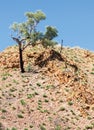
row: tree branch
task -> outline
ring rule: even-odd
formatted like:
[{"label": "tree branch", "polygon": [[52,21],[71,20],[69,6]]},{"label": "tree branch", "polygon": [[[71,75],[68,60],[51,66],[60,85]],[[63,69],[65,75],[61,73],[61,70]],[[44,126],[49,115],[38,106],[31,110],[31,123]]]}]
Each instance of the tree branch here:
[{"label": "tree branch", "polygon": [[[22,44],[24,40],[25,41],[27,39],[25,38],[21,40],[18,39],[20,38],[13,37],[11,38],[19,44]],[[26,44],[22,49],[21,47],[22,51],[28,46],[31,44],[31,40],[30,42]]]},{"label": "tree branch", "polygon": [[19,38],[14,37],[11,38],[19,44],[22,42],[18,39]]},{"label": "tree branch", "polygon": [[31,41],[25,45],[22,50],[22,51],[28,46],[31,44]]}]

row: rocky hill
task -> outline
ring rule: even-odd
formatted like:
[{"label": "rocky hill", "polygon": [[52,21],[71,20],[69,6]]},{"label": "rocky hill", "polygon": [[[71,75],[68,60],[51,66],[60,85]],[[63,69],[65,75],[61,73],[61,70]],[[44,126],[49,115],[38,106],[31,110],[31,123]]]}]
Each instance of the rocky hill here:
[{"label": "rocky hill", "polygon": [[34,47],[30,46],[26,48],[23,54],[24,61],[25,73],[20,73],[19,66],[19,58],[18,47],[16,46],[9,47],[0,53],[0,130],[83,130],[94,129],[94,53],[84,49],[78,48],[63,47],[61,54],[60,51],[60,47],[56,45],[53,49],[51,48],[46,49],[41,46],[42,45],[38,45]]}]

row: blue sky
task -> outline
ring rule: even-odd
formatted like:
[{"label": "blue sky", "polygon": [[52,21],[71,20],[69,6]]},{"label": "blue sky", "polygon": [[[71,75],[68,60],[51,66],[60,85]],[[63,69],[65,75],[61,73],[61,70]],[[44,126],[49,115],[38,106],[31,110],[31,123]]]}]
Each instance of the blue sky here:
[{"label": "blue sky", "polygon": [[46,20],[41,22],[39,25],[39,27],[40,31],[44,31],[46,26],[48,25],[55,26],[59,32],[59,35],[55,40],[59,42],[60,43],[63,38],[64,44],[64,46],[68,46],[72,47],[79,46],[82,48],[94,51],[94,7],[94,0],[14,0],[0,0],[0,51],[11,45],[15,44],[11,37],[10,37],[12,32],[9,28],[10,25],[14,22],[24,22],[26,19],[24,15],[24,13],[29,11],[34,12],[38,10],[39,10],[43,11],[46,15]]}]

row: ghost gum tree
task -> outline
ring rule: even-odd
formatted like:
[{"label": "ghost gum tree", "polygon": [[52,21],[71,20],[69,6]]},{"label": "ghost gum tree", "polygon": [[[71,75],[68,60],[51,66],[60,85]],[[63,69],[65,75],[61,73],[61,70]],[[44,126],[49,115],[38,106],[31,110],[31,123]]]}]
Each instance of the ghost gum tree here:
[{"label": "ghost gum tree", "polygon": [[37,27],[40,22],[41,21],[46,19],[46,15],[41,11],[35,11],[37,12],[32,13],[34,12],[29,12],[25,13],[25,15],[27,18],[27,20],[25,22],[21,23],[13,23],[11,26],[11,28],[14,32],[15,36],[12,36],[12,39],[18,44],[19,50],[19,57],[20,69],[23,74],[25,72],[24,67],[23,56],[23,52],[26,47],[30,45],[34,46],[35,44],[36,46],[36,41],[40,40],[43,42],[41,42],[44,47],[51,46],[52,46],[57,43],[53,41],[53,37],[54,39],[57,35],[58,37],[58,32],[56,28],[51,26],[47,26],[46,29],[45,33],[43,33],[37,30]]}]

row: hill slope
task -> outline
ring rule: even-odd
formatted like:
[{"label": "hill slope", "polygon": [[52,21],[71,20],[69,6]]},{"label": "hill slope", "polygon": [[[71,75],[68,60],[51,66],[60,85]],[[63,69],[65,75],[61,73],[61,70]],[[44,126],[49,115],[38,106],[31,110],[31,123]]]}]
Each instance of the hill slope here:
[{"label": "hill slope", "polygon": [[19,61],[18,50],[17,46],[13,46],[8,48],[0,53],[0,111],[0,129],[3,130],[34,130],[69,130],[67,129],[75,130],[94,129],[94,53],[87,50],[82,49],[78,48],[68,48],[70,47],[63,48],[62,53],[59,53],[61,47],[57,46],[53,49],[46,49],[39,45],[34,47],[28,47],[24,52],[24,64],[26,72],[21,74],[19,70]]}]

